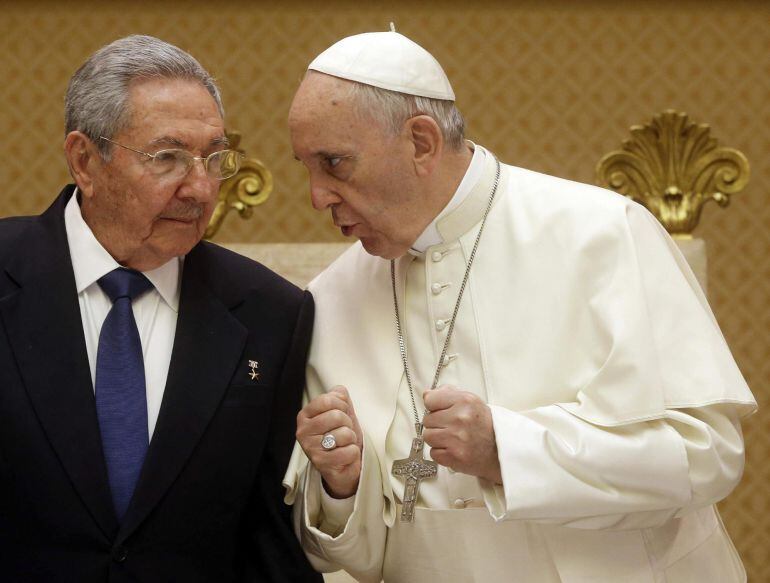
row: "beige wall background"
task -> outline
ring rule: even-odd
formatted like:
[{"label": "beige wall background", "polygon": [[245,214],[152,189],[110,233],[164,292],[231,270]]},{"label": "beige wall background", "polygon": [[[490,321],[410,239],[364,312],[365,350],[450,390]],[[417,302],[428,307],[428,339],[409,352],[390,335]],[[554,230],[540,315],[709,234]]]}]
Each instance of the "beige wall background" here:
[{"label": "beige wall background", "polygon": [[385,29],[392,19],[400,30],[430,50],[445,67],[467,119],[470,136],[510,163],[586,182],[593,182],[595,162],[606,152],[618,147],[630,125],[646,121],[655,113],[671,107],[688,112],[695,121],[709,123],[722,144],[742,149],[752,164],[752,181],[727,210],[707,208],[697,234],[708,242],[710,298],[723,331],[762,408],[745,423],[748,462],[742,485],[720,506],[753,581],[770,581],[770,406],[770,61],[770,9],[768,3],[739,1],[659,2],[544,1],[540,2],[420,2],[356,3],[337,0],[271,3],[214,1],[202,2],[0,2],[0,127],[5,138],[0,144],[0,216],[42,212],[69,177],[60,151],[63,137],[62,100],[68,78],[91,52],[117,37],[132,33],[155,34],[192,52],[221,82],[230,128],[242,131],[245,150],[261,159],[275,174],[275,193],[248,223],[229,216],[218,239],[241,242],[312,242],[341,240],[327,220],[310,209],[304,169],[293,159],[285,125],[290,100],[309,60],[335,40],[353,33]]}]

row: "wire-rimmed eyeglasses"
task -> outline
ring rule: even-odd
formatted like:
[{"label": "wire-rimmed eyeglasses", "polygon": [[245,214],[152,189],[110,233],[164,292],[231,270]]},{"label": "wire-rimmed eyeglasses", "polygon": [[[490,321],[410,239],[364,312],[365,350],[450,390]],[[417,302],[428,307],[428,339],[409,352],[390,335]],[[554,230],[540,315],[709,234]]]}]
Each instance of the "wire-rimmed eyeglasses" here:
[{"label": "wire-rimmed eyeglasses", "polygon": [[167,178],[178,179],[186,176],[196,161],[201,161],[208,176],[213,179],[221,181],[233,176],[238,172],[243,154],[229,149],[217,151],[205,157],[194,156],[191,152],[181,149],[164,149],[152,154],[121,144],[105,137],[100,135],[101,139],[125,149],[129,150],[147,157],[151,162],[148,167],[153,174]]}]

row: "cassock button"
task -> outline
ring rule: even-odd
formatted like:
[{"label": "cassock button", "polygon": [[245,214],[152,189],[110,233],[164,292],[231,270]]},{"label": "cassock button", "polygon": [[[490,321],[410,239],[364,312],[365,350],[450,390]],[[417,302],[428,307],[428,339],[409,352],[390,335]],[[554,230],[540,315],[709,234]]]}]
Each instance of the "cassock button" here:
[{"label": "cassock button", "polygon": [[453,503],[453,507],[456,509],[464,509],[466,506],[466,502],[465,500],[461,498],[457,498]]},{"label": "cassock button", "polygon": [[115,562],[122,563],[127,559],[128,555],[128,548],[122,545],[116,545],[112,551],[112,558]]},{"label": "cassock button", "polygon": [[434,262],[438,262],[442,260],[443,256],[443,253],[439,251],[434,251],[431,256],[431,257]]},{"label": "cassock button", "polygon": [[431,291],[434,295],[438,295],[442,292],[443,288],[442,284],[437,283],[435,283],[431,285]]},{"label": "cassock button", "polygon": [[437,331],[441,331],[447,326],[447,322],[444,320],[440,319],[435,321],[435,327]]},{"label": "cassock button", "polygon": [[442,361],[442,367],[444,367],[448,366],[450,362],[457,358],[457,354],[452,354],[450,355],[445,355]]}]

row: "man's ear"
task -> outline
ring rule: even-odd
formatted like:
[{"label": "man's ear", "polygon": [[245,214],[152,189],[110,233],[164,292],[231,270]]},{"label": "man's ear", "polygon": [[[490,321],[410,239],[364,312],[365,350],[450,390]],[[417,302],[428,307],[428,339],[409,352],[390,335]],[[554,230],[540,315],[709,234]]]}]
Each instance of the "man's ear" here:
[{"label": "man's ear", "polygon": [[89,198],[93,195],[94,175],[103,162],[95,145],[85,134],[79,131],[72,131],[66,136],[64,144],[65,155],[71,175],[83,197]]},{"label": "man's ear", "polygon": [[414,162],[417,175],[424,176],[430,174],[439,162],[444,144],[443,135],[440,128],[434,119],[426,115],[418,115],[407,120],[405,126],[414,148]]}]

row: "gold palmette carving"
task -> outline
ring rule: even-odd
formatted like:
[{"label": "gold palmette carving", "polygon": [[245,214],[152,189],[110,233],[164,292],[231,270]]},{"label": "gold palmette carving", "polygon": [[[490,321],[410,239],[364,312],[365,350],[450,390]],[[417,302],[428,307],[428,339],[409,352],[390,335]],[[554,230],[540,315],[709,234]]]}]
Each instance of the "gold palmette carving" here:
[{"label": "gold palmette carving", "polygon": [[729,205],[731,195],[741,191],[749,180],[749,163],[741,152],[732,148],[718,147],[716,138],[711,137],[709,125],[692,123],[686,113],[668,110],[653,117],[649,124],[631,126],[631,138],[623,141],[621,150],[610,152],[599,161],[596,171],[599,184],[629,197],[647,207],[672,235],[688,238],[698,223],[703,205],[712,200],[724,208]]},{"label": "gold palmette carving", "polygon": [[[244,158],[238,173],[221,183],[218,200],[204,235],[204,239],[210,239],[217,233],[226,215],[232,210],[236,210],[243,220],[252,216],[254,207],[264,203],[271,194],[273,187],[273,178],[271,172],[258,160],[254,158]],[[245,154],[239,147],[241,136],[240,132],[226,132],[231,148]]]}]

